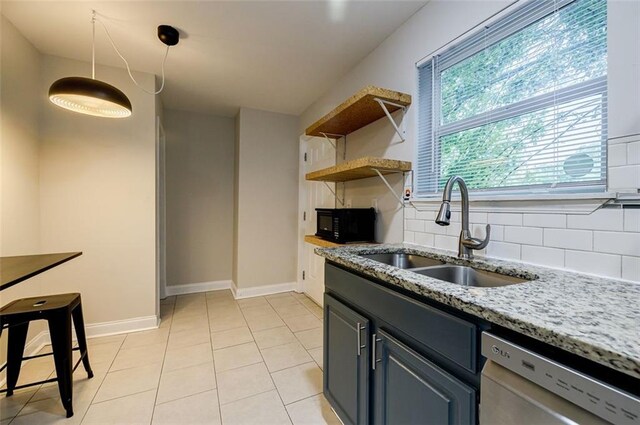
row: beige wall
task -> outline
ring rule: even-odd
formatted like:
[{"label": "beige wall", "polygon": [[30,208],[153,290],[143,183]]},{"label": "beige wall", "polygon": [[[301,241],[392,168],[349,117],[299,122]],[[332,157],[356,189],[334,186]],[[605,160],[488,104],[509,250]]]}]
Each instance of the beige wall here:
[{"label": "beige wall", "polygon": [[[160,96],[156,96],[155,103],[156,127],[156,210],[156,279],[157,283],[156,288],[156,313],[160,315],[160,298],[166,296],[163,291],[166,286],[166,177],[166,139],[163,126],[164,112],[164,108],[162,100]],[[156,77],[156,90],[160,87],[160,82]]]},{"label": "beige wall", "polygon": [[298,159],[298,117],[245,108],[241,108],[238,118],[238,135],[237,146],[238,164],[236,172],[238,173],[236,222],[237,230],[237,243],[235,247],[235,283],[239,289],[261,286],[296,282],[297,236]]},{"label": "beige wall", "polygon": [[[48,272],[46,284],[49,292],[79,291],[82,295],[87,324],[154,316],[156,312],[155,223],[155,97],[135,87],[123,69],[99,66],[96,72],[98,78],[116,86],[127,94],[133,105],[133,115],[127,119],[107,119],[77,114],[54,106],[46,98],[45,92],[41,90],[40,219],[42,250],[50,252],[83,251],[84,255],[70,263],[73,267],[55,269]],[[71,75],[88,75],[91,64],[50,56],[42,56],[42,87],[47,87],[58,78]],[[154,88],[154,75],[137,73],[136,78],[148,91]]]},{"label": "beige wall", "polygon": [[167,229],[167,264],[168,286],[175,285],[226,280],[230,282],[232,275],[233,232],[233,198],[235,123],[234,119],[180,111],[164,110],[164,125],[166,136]]},{"label": "beige wall", "polygon": [[[8,256],[40,253],[39,146],[39,137],[38,124],[40,91],[41,87],[39,77],[40,56],[37,51],[16,29],[11,23],[1,16],[0,121],[0,256]],[[0,293],[0,306],[16,299],[41,294],[43,290],[42,277],[38,276],[13,287]],[[6,332],[0,340],[0,364],[4,363],[6,356]],[[44,328],[43,323],[35,323],[30,328],[29,340]]]},{"label": "beige wall", "polygon": [[0,255],[4,256],[25,254],[38,252],[39,248],[39,135],[38,122],[41,87],[39,79],[40,56],[36,49],[21,35],[13,25],[2,16],[2,39],[1,100],[2,112],[1,145],[2,165],[0,169],[1,183],[0,201],[2,208],[2,214],[0,226]]},{"label": "beige wall", "polygon": [[238,282],[238,257],[236,248],[238,245],[238,227],[239,221],[238,216],[239,192],[238,190],[239,186],[239,173],[240,131],[240,114],[239,112],[235,118],[234,150],[234,172],[233,179],[234,177],[233,206],[233,224],[232,267],[232,282]]}]

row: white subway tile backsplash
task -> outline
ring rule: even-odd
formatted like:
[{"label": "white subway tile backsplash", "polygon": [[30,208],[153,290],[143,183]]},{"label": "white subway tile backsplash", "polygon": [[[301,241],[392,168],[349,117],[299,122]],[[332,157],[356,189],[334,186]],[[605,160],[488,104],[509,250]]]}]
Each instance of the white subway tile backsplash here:
[{"label": "white subway tile backsplash", "polygon": [[416,234],[415,232],[415,243],[420,245],[427,246],[435,246],[435,234],[417,232]]},{"label": "white subway tile backsplash", "polygon": [[488,223],[488,215],[487,213],[475,212],[470,212],[469,219],[471,223]]},{"label": "white subway tile backsplash", "polygon": [[446,249],[458,252],[457,251],[458,247],[458,239],[457,237],[442,235],[435,235],[434,242],[434,246],[441,249]]},{"label": "white subway tile backsplash", "polygon": [[421,220],[431,220],[431,221],[435,220],[436,212],[434,211],[416,211],[416,217],[414,218]]},{"label": "white subway tile backsplash", "polygon": [[[603,208],[586,215],[566,214],[479,212],[470,213],[470,229],[473,237],[484,239],[486,222],[491,224],[491,241],[486,249],[474,252],[479,256],[508,259],[557,268],[564,268],[592,274],[635,281],[640,281],[640,209],[623,209]],[[426,246],[432,246],[457,252],[461,224],[458,210],[452,214],[450,226],[439,226],[435,222],[436,211],[417,211],[413,214],[406,211],[404,241]]]},{"label": "white subway tile backsplash", "polygon": [[474,255],[480,257],[486,257],[486,248],[485,248],[478,250],[474,250]]},{"label": "white subway tile backsplash", "polygon": [[553,228],[567,228],[567,219],[565,214],[524,214],[523,219],[523,224],[526,226],[536,227]]},{"label": "white subway tile backsplash", "polygon": [[564,266],[564,250],[562,249],[543,247],[537,246],[523,245],[521,251],[521,259],[526,262],[550,267],[561,268]]},{"label": "white subway tile backsplash", "polygon": [[542,245],[543,241],[543,228],[531,227],[504,226],[504,241],[530,245]]},{"label": "white subway tile backsplash", "polygon": [[490,240],[501,241],[505,240],[504,239],[504,226],[498,225],[491,225],[490,236]]},{"label": "white subway tile backsplash", "polygon": [[633,165],[634,164],[640,164],[640,141],[635,141],[637,142],[632,142],[627,144],[627,164]]},{"label": "white subway tile backsplash", "polygon": [[622,259],[620,255],[612,255],[593,252],[566,250],[565,257],[565,268],[585,273],[594,274],[617,278],[621,277],[621,263]]},{"label": "white subway tile backsplash", "polygon": [[567,215],[567,227],[569,228],[595,230],[623,231],[623,209],[598,209],[590,214],[578,215]]},{"label": "white subway tile backsplash", "polygon": [[517,244],[501,242],[490,242],[486,249],[487,256],[506,259],[519,260],[521,255],[521,245]]},{"label": "white subway tile backsplash", "polygon": [[636,257],[622,256],[622,278],[628,280],[640,283],[640,257]]},{"label": "white subway tile backsplash", "polygon": [[408,219],[415,219],[416,217],[416,212],[415,208],[408,206],[404,208],[404,216],[405,220]]},{"label": "white subway tile backsplash", "polygon": [[421,220],[420,220],[408,219],[410,220],[406,220],[406,229],[410,231],[419,231],[421,232],[425,230],[425,222]]},{"label": "white subway tile backsplash", "polygon": [[640,209],[630,209],[628,208],[624,210],[624,232],[640,232]]},{"label": "white subway tile backsplash", "polygon": [[631,190],[640,188],[640,165],[626,165],[628,166],[609,167],[608,178],[608,185],[611,190],[620,189],[620,190],[631,189]]},{"label": "white subway tile backsplash", "polygon": [[619,254],[633,256],[640,256],[640,233],[622,232],[604,232],[596,231],[594,234],[594,250],[600,252]]},{"label": "white subway tile backsplash", "polygon": [[[637,134],[633,134],[634,132],[632,131],[630,132],[621,132],[625,135],[622,135],[614,137],[610,137],[607,141],[608,145],[619,144],[625,144],[633,142],[637,140],[638,136]],[[612,133],[609,130],[610,134]]]},{"label": "white subway tile backsplash", "polygon": [[592,250],[593,232],[584,230],[554,229],[549,229],[545,228],[543,235],[544,239],[543,240],[544,246],[582,250]]},{"label": "white subway tile backsplash", "polygon": [[518,226],[522,226],[523,222],[523,218],[522,214],[512,213],[488,213],[488,223],[493,224],[507,225]]},{"label": "white subway tile backsplash", "polygon": [[[484,240],[486,236],[486,225],[484,224],[474,224],[470,225],[471,235],[476,238]],[[502,226],[495,226],[498,227],[502,228]],[[493,231],[493,225],[491,230]],[[489,239],[492,240],[492,238]]]},{"label": "white subway tile backsplash", "polygon": [[619,166],[627,164],[627,144],[614,144],[608,146],[608,166]]},{"label": "white subway tile backsplash", "polygon": [[459,236],[461,231],[461,223],[453,222],[448,226],[443,227],[446,229],[446,234],[450,236]]},{"label": "white subway tile backsplash", "polygon": [[441,226],[437,224],[432,220],[427,220],[429,221],[425,221],[425,231],[428,233],[438,234],[445,235],[447,234],[447,226]]}]

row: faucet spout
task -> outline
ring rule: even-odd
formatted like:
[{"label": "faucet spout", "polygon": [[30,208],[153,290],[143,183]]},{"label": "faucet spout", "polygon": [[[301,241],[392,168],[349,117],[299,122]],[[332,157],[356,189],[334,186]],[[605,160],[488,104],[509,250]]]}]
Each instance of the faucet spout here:
[{"label": "faucet spout", "polygon": [[436,218],[436,223],[442,226],[448,226],[450,223],[450,218],[451,214],[450,209],[450,203],[447,201],[443,201],[440,208],[439,212]]},{"label": "faucet spout", "polygon": [[458,257],[462,258],[473,258],[473,249],[483,249],[489,243],[490,235],[490,225],[486,225],[486,235],[484,240],[477,239],[472,237],[469,227],[469,200],[468,189],[462,177],[458,176],[452,176],[445,185],[443,192],[443,200],[438,214],[435,221],[438,225],[447,226],[450,224],[450,203],[454,185],[458,183],[461,195],[461,231],[459,241]]}]

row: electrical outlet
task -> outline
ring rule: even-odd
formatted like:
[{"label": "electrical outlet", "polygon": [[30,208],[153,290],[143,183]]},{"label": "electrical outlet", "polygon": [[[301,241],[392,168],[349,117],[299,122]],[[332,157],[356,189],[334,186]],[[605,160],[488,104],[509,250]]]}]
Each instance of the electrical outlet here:
[{"label": "electrical outlet", "polygon": [[347,208],[351,208],[352,206],[352,199],[347,199],[345,202],[345,207]]},{"label": "electrical outlet", "polygon": [[378,208],[378,202],[377,198],[373,198],[375,199],[372,199],[371,203],[371,207],[375,209],[377,212]]}]

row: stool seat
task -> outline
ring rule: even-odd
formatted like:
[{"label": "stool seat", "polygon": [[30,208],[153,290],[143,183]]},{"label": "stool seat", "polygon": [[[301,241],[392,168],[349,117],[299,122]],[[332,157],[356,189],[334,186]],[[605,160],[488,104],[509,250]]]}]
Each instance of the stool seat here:
[{"label": "stool seat", "polygon": [[60,294],[26,298],[15,300],[7,304],[0,309],[0,316],[5,315],[25,314],[34,313],[39,314],[46,311],[69,308],[72,309],[80,303],[80,293],[69,293],[67,294]]},{"label": "stool seat", "polygon": [[[8,397],[12,395],[14,390],[48,382],[57,382],[62,403],[67,413],[67,418],[73,416],[72,395],[73,384],[72,379],[73,372],[81,361],[90,379],[94,376],[89,362],[81,301],[81,295],[77,293],[67,293],[26,298],[15,300],[0,308],[0,336],[4,329],[8,328],[8,349],[6,366],[7,372],[7,389],[0,392],[6,392]],[[43,381],[16,386],[18,379],[22,362],[36,357],[40,357],[53,354],[56,372],[56,378]],[[24,351],[29,323],[36,320],[47,320],[53,353],[24,357]],[[72,348],[72,320],[74,325],[78,343],[78,349]],[[75,349],[80,351],[80,358],[74,367],[72,361],[72,353]]]}]

